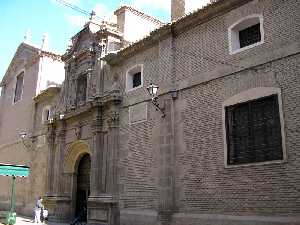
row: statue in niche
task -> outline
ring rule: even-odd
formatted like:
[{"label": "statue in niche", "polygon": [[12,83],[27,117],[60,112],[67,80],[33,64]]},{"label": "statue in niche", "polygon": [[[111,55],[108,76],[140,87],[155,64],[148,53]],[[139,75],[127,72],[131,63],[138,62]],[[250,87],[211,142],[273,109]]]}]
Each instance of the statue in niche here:
[{"label": "statue in niche", "polygon": [[82,125],[80,124],[79,123],[77,127],[75,127],[75,134],[78,140],[81,139],[82,135]]},{"label": "statue in niche", "polygon": [[112,91],[119,90],[120,90],[118,79],[118,75],[116,72],[113,77],[113,80],[111,88]]},{"label": "statue in niche", "polygon": [[86,100],[87,81],[87,76],[85,75],[81,76],[77,79],[77,93],[76,91],[77,97],[77,103],[80,104],[84,104]]}]

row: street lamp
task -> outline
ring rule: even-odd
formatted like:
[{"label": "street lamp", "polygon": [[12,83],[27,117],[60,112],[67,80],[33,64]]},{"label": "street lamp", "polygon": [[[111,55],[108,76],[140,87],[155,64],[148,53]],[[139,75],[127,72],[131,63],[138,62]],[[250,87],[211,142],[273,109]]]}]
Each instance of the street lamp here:
[{"label": "street lamp", "polygon": [[30,150],[31,148],[32,150],[33,144],[33,138],[28,136],[26,132],[21,132],[20,131],[19,136],[21,139],[22,143],[26,149]]},{"label": "street lamp", "polygon": [[59,114],[59,119],[62,120],[64,119],[65,115],[63,114]]},{"label": "street lamp", "polygon": [[164,108],[163,108],[159,106],[157,92],[159,88],[158,86],[152,83],[150,83],[150,84],[147,88],[148,93],[149,93],[152,98],[151,101],[153,105],[154,105],[156,110],[161,112],[162,113],[162,117],[165,117]]},{"label": "street lamp", "polygon": [[159,88],[158,86],[151,83],[150,84],[147,88],[148,91],[151,97],[152,95],[152,97],[156,96],[157,92]]}]

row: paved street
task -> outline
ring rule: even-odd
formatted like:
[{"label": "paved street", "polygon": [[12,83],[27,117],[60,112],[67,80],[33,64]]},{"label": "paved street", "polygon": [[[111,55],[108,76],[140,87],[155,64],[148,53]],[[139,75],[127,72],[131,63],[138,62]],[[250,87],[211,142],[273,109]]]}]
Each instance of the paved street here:
[{"label": "paved street", "polygon": [[[17,219],[16,225],[31,225],[35,224],[33,218],[23,217],[18,216]],[[58,223],[50,222],[46,222],[41,224],[42,225],[69,225],[66,223]],[[0,224],[1,225],[5,225],[2,223],[1,222],[3,222],[3,220],[1,220]]]}]

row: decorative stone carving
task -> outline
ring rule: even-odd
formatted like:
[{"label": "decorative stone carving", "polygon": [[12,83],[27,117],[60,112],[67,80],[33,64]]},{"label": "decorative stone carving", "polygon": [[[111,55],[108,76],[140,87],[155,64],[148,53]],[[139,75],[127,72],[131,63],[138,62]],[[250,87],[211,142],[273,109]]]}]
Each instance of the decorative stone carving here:
[{"label": "decorative stone carving", "polygon": [[114,111],[110,113],[108,119],[108,126],[112,128],[115,127],[117,127],[119,123],[119,118],[120,116],[118,112],[116,111]]},{"label": "decorative stone carving", "polygon": [[80,122],[75,128],[75,133],[77,140],[81,139],[82,135],[82,126],[83,126]]}]

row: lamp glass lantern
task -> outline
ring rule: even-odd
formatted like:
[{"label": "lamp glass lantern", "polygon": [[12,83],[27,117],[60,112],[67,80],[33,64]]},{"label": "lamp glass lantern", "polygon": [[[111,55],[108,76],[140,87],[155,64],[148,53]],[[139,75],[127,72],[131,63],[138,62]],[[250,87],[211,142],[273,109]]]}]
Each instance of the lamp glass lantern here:
[{"label": "lamp glass lantern", "polygon": [[151,83],[150,84],[147,88],[148,92],[149,92],[150,96],[156,96],[157,92],[159,87],[158,86]]},{"label": "lamp glass lantern", "polygon": [[27,136],[26,132],[20,132],[19,134],[20,138],[25,139]]}]

